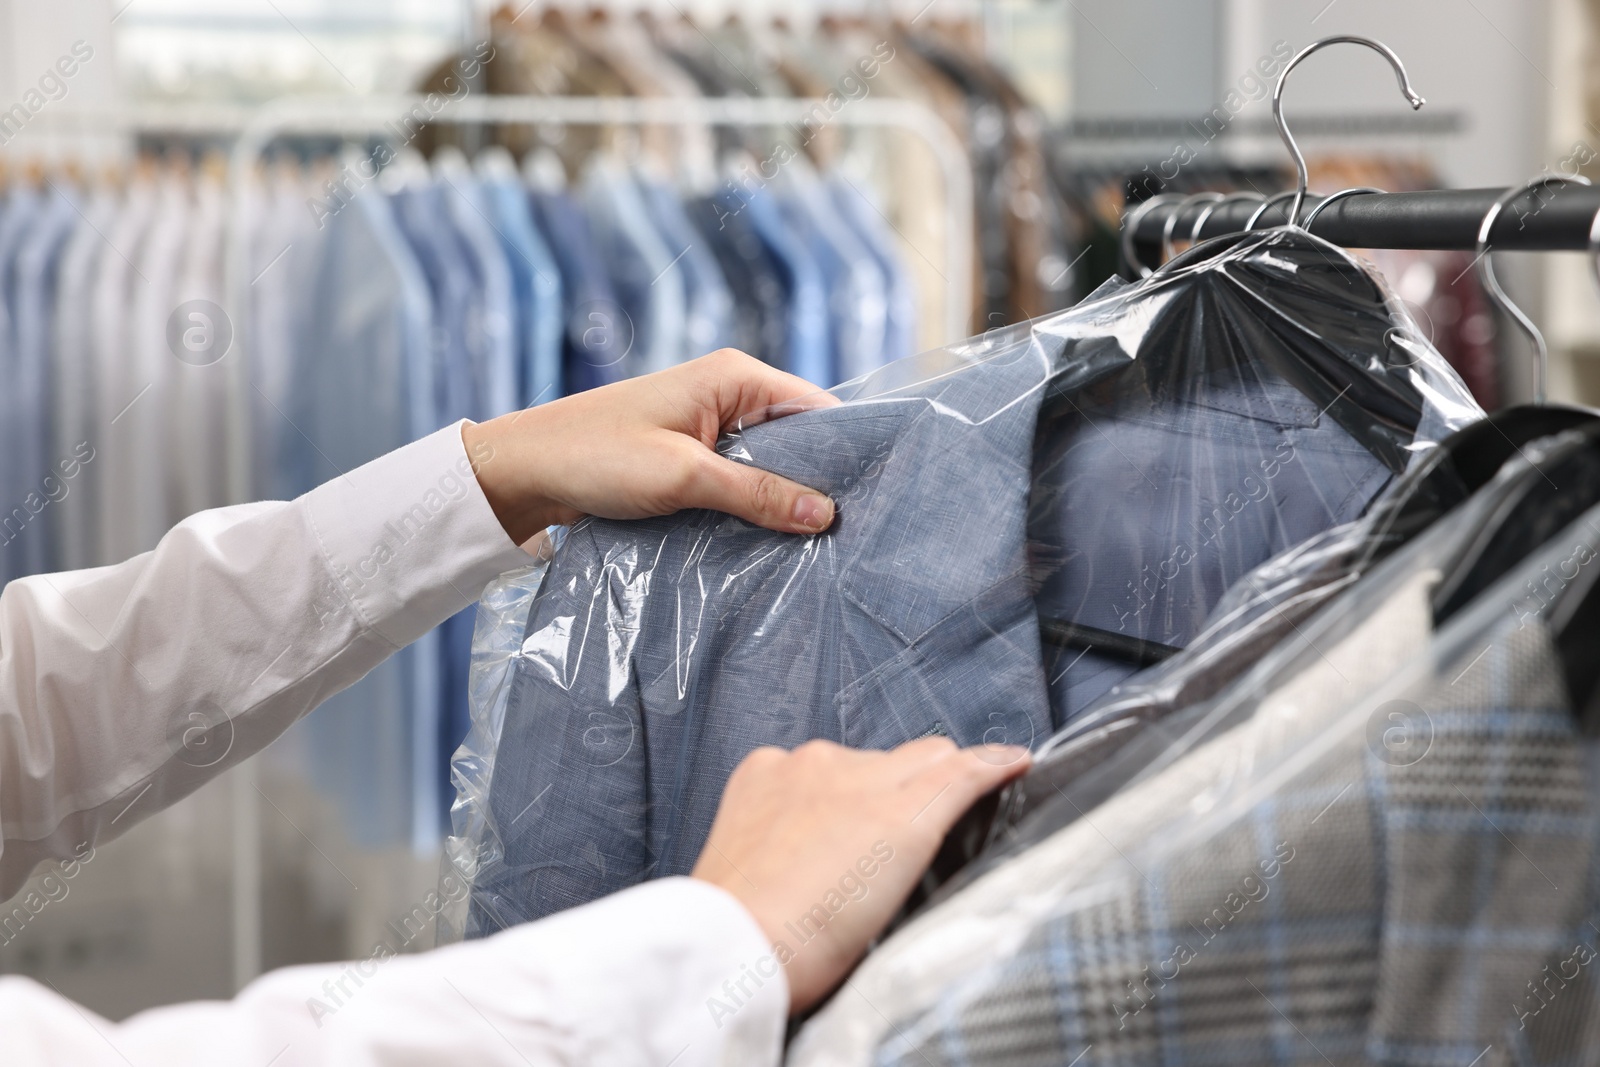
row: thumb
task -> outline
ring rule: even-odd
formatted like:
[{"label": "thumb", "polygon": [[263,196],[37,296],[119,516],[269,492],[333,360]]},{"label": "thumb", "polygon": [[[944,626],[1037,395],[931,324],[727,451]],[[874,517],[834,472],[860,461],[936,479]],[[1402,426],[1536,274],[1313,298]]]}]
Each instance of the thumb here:
[{"label": "thumb", "polygon": [[719,510],[771,530],[788,533],[819,533],[831,525],[835,515],[833,502],[826,495],[766,471],[734,462],[714,453],[702,453],[701,473],[691,487],[683,506]]}]

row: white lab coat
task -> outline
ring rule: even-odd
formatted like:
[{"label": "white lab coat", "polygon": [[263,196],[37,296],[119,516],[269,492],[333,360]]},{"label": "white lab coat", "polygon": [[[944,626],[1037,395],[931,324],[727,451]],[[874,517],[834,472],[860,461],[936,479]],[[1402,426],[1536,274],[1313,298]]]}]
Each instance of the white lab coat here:
[{"label": "white lab coat", "polygon": [[[263,747],[302,715],[471,601],[491,577],[527,561],[501,529],[472,475],[458,424],[350,472],[292,502],[255,503],[196,514],[169,532],[155,549],[116,566],[16,580],[0,596],[0,899],[13,898],[38,863],[73,860]],[[24,977],[0,977],[0,1060],[6,1065],[223,1065],[560,1064],[763,1065],[778,1060],[789,992],[754,919],[731,896],[703,882],[679,878],[657,881],[492,937],[422,955],[290,968],[266,975],[231,1000],[156,1008],[114,1025]],[[0,906],[0,927],[24,899]]]}]

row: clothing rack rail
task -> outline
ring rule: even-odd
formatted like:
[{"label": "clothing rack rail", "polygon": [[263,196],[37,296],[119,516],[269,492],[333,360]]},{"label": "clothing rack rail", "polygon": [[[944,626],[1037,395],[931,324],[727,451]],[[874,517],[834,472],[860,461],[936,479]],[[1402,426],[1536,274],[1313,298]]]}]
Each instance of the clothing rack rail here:
[{"label": "clothing rack rail", "polygon": [[[668,99],[514,96],[467,96],[430,107],[428,96],[412,94],[381,97],[287,97],[259,106],[160,103],[45,109],[36,116],[47,137],[39,143],[56,147],[61,135],[120,133],[219,136],[233,141],[229,161],[230,210],[226,235],[224,289],[235,328],[233,349],[215,365],[228,375],[229,417],[228,482],[233,500],[249,499],[250,485],[248,352],[251,277],[248,239],[252,222],[248,180],[273,142],[283,136],[381,137],[420,113],[428,125],[802,126],[825,114],[825,125],[905,131],[922,139],[934,153],[944,185],[948,226],[945,316],[950,340],[966,336],[971,310],[971,282],[975,250],[973,182],[966,151],[948,126],[932,110],[911,101],[863,98],[834,109],[821,98],[736,98]],[[247,761],[229,772],[232,807],[232,971],[236,990],[262,973],[261,800],[256,763]]]},{"label": "clothing rack rail", "polygon": [[[1352,194],[1338,199],[1314,217],[1308,232],[1344,247],[1431,250],[1476,250],[1483,220],[1507,188]],[[1537,185],[1506,204],[1489,237],[1495,251],[1581,251],[1589,248],[1590,232],[1600,208],[1600,187],[1563,183],[1554,176],[1549,184]],[[1134,204],[1125,220],[1135,223],[1130,238],[1141,263],[1159,262],[1163,236],[1182,240],[1210,238],[1243,231],[1262,205],[1258,200],[1220,203],[1192,200],[1158,205],[1140,213]],[[1286,224],[1290,203],[1286,198],[1270,204],[1255,223],[1256,230]],[[1300,218],[1309,218],[1326,197],[1308,196]]]},{"label": "clothing rack rail", "polygon": [[429,97],[415,94],[377,97],[288,97],[257,106],[161,103],[46,109],[34,118],[48,136],[113,132],[219,136],[232,140],[229,162],[230,211],[225,264],[225,286],[239,360],[225,357],[218,363],[230,376],[229,486],[233,499],[244,500],[249,494],[248,379],[241,371],[248,360],[249,242],[252,204],[247,180],[274,141],[284,136],[381,137],[420,115],[429,125],[618,126],[710,126],[815,128],[820,113],[824,125],[905,131],[923,140],[935,154],[946,195],[947,233],[944,315],[949,340],[966,336],[971,310],[970,281],[975,250],[973,180],[965,150],[949,127],[929,108],[910,101],[864,98],[834,110],[821,98],[734,98],[668,99],[531,96],[468,96],[429,107]]}]

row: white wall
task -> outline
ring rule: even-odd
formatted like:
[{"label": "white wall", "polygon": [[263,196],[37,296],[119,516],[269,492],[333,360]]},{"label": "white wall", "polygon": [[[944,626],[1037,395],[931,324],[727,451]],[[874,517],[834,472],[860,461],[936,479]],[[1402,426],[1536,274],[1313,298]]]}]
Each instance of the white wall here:
[{"label": "white wall", "polygon": [[[1230,0],[1228,14],[1229,70],[1248,62],[1280,38],[1297,47],[1335,34],[1358,34],[1380,40],[1398,53],[1430,108],[1463,113],[1468,123],[1462,134],[1424,142],[1445,183],[1458,186],[1506,185],[1532,177],[1544,164],[1547,92],[1556,73],[1547,55],[1548,4],[1542,0],[1341,0]],[[1285,114],[1408,111],[1384,59],[1360,46],[1340,46],[1314,56],[1297,68],[1285,96]]]},{"label": "white wall", "polygon": [[1158,116],[1189,116],[1204,113],[1215,101],[1217,53],[1221,43],[1221,0],[1078,0],[1070,6],[1074,52],[1072,59],[1073,105],[1075,116],[1128,118]]},{"label": "white wall", "polygon": [[[1352,44],[1329,48],[1297,66],[1285,92],[1285,113],[1293,130],[1298,118],[1362,115],[1392,116],[1400,133],[1348,136],[1299,134],[1306,155],[1347,151],[1428,159],[1445,185],[1463,187],[1515,185],[1562,164],[1581,135],[1600,149],[1600,132],[1582,130],[1562,104],[1581,95],[1584,51],[1574,56],[1574,0],[1095,0],[1074,0],[1073,96],[1075,117],[1199,118],[1223,103],[1245,74],[1281,40],[1295,51],[1322,37],[1351,34],[1374,38],[1396,50],[1428,105],[1420,115],[1411,113],[1384,58]],[[1584,286],[1561,256],[1497,256],[1496,266],[1506,287],[1539,321],[1566,321]],[[1234,163],[1287,163],[1287,154],[1270,126],[1270,102],[1266,94],[1238,111],[1233,130],[1204,149]],[[1519,336],[1509,347],[1507,387],[1513,399],[1531,394],[1531,365]],[[1154,160],[1171,147],[1171,137],[1121,147],[1120,158]],[[1431,133],[1421,121],[1413,135],[1407,126],[1425,116],[1460,116],[1459,130]],[[1553,395],[1572,397],[1576,387],[1570,366],[1552,367]],[[1086,142],[1079,150],[1086,157],[1119,158],[1118,147]],[[1561,304],[1553,309],[1545,298],[1546,277],[1567,283],[1551,287]],[[1205,145],[1200,138],[1184,137],[1187,146]]]},{"label": "white wall", "polygon": [[[1354,138],[1306,137],[1303,146],[1309,150],[1361,146],[1423,154],[1432,159],[1447,183],[1460,186],[1506,184],[1529,177],[1544,164],[1546,98],[1558,74],[1547,57],[1547,0],[1166,0],[1077,0],[1073,5],[1073,100],[1075,117],[1197,118],[1221,104],[1242,77],[1281,40],[1296,50],[1320,37],[1354,33],[1378,39],[1398,52],[1432,113],[1459,113],[1466,127],[1455,135]],[[1285,97],[1288,117],[1359,113],[1411,115],[1384,60],[1369,50],[1343,45],[1311,58],[1295,71]],[[1235,160],[1284,160],[1277,137],[1229,137],[1228,153]],[[1240,127],[1270,119],[1270,104],[1263,98],[1239,111]]]}]

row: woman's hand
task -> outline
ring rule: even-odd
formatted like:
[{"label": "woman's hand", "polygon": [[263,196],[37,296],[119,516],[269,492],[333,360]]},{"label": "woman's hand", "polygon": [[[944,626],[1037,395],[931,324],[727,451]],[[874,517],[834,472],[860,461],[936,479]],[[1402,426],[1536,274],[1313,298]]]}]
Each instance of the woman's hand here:
[{"label": "woman's hand", "polygon": [[859,751],[816,739],[790,751],[767,747],[754,751],[733,771],[692,876],[718,885],[740,900],[763,929],[788,980],[792,1013],[812,1007],[844,978],[899,909],[928,866],[951,827],[981,795],[1024,772],[1031,765],[1028,750],[1007,745],[959,749],[948,738],[934,737],[913,741],[889,751]]},{"label": "woman's hand", "polygon": [[668,370],[592,390],[464,428],[463,439],[482,488],[497,517],[515,543],[524,544],[549,525],[570,524],[586,514],[622,520],[662,515],[688,508],[713,508],[779,532],[816,533],[829,527],[835,512],[829,497],[766,472],[728,460],[712,451],[719,433],[773,405],[807,398],[802,407],[837,404],[837,400],[804,380],[776,370],[738,351],[725,349]]}]

